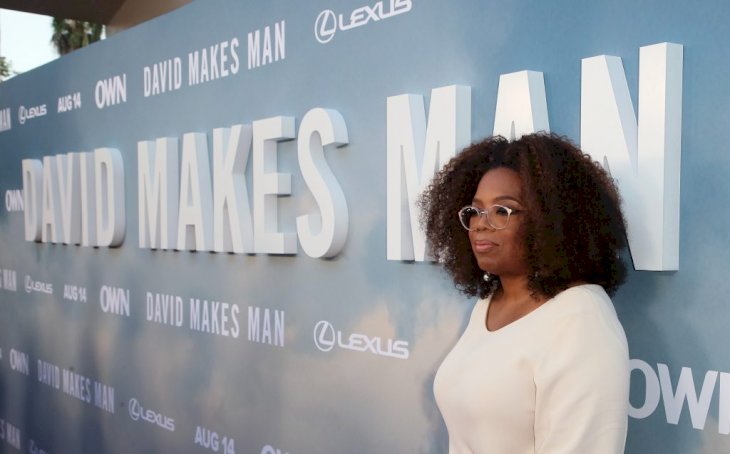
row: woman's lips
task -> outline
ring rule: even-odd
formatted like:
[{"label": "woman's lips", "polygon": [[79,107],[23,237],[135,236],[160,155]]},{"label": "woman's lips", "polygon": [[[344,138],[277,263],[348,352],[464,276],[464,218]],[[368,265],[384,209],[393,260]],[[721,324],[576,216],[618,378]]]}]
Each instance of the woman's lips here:
[{"label": "woman's lips", "polygon": [[476,252],[486,252],[497,246],[497,244],[487,240],[477,240],[473,242],[473,247],[475,251]]}]

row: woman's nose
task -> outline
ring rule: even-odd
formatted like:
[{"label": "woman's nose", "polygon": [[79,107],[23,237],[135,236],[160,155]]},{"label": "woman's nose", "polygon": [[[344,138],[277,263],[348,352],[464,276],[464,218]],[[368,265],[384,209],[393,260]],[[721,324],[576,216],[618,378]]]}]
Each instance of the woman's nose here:
[{"label": "woman's nose", "polygon": [[494,229],[491,225],[487,217],[487,213],[485,212],[481,214],[477,220],[477,223],[475,229],[476,231],[488,229],[489,230],[494,230]]}]

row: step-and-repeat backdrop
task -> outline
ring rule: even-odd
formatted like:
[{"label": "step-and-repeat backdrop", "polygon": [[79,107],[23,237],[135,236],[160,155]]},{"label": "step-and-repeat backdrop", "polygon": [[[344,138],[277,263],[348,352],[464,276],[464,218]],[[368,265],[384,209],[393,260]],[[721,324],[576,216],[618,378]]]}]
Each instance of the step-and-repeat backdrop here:
[{"label": "step-and-repeat backdrop", "polygon": [[716,453],[730,450],[730,288],[728,251],[730,172],[729,8],[722,2],[580,2],[381,0],[240,2],[200,1],[0,84],[0,452],[41,452],[394,453],[445,453],[448,436],[431,394],[435,369],[462,331],[473,302],[457,293],[430,256],[418,226],[417,196],[435,170],[467,143],[490,134],[517,135],[538,129],[568,135],[612,171],[621,186],[630,227],[632,273],[614,301],[630,342],[632,363],[631,404],[627,453]]}]

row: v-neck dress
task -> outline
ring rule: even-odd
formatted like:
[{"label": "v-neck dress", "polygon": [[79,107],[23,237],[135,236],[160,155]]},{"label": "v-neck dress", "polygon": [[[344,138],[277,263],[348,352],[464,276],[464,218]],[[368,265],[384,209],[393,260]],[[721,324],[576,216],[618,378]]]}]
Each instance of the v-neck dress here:
[{"label": "v-neck dress", "polygon": [[623,453],[627,427],[630,369],[626,337],[610,299],[601,286],[588,284],[569,288],[521,318],[495,331],[489,331],[485,325],[490,298],[478,300],[464,333],[440,366],[434,379],[434,394],[448,430],[450,454],[484,453],[501,454],[606,454]]}]

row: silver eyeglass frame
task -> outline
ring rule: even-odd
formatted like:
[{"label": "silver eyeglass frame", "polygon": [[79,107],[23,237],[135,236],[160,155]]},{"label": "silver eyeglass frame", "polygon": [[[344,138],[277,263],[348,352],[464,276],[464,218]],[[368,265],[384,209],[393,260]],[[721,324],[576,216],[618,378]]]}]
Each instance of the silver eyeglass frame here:
[{"label": "silver eyeglass frame", "polygon": [[[495,230],[502,230],[508,227],[512,214],[521,212],[522,210],[513,209],[500,204],[495,204],[483,209],[470,205],[468,205],[463,207],[458,211],[457,216],[462,226],[468,231],[474,230],[464,223],[463,213],[469,209],[475,210],[479,218],[485,218],[490,227]],[[495,226],[490,217],[490,213],[494,207],[502,208],[507,211],[507,219],[504,224],[504,226]]]}]

